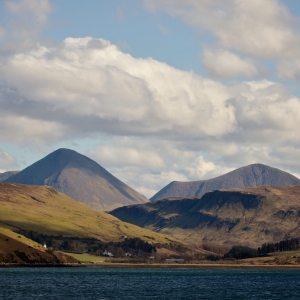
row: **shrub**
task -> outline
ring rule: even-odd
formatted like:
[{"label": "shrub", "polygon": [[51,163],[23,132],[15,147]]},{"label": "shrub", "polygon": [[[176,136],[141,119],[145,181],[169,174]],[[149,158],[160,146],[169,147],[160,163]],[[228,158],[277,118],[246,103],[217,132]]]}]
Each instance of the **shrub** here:
[{"label": "shrub", "polygon": [[228,258],[232,257],[237,259],[241,259],[257,257],[257,250],[249,247],[243,246],[233,246],[230,251],[226,254],[225,253],[224,258]]}]

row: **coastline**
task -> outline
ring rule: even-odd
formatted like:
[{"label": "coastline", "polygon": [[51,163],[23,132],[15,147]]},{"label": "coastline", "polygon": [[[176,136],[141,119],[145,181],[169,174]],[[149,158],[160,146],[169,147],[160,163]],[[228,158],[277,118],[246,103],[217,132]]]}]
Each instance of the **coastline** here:
[{"label": "coastline", "polygon": [[223,268],[232,269],[272,269],[276,270],[285,269],[300,269],[300,265],[288,265],[254,264],[211,264],[207,263],[201,264],[173,264],[153,263],[149,264],[145,263],[110,263],[104,262],[102,263],[92,263],[70,264],[15,264],[11,263],[5,264],[0,264],[0,269],[3,268],[72,268],[76,267],[83,268],[178,268],[178,269],[182,268],[184,269],[188,268],[195,269],[200,268],[225,269]]}]

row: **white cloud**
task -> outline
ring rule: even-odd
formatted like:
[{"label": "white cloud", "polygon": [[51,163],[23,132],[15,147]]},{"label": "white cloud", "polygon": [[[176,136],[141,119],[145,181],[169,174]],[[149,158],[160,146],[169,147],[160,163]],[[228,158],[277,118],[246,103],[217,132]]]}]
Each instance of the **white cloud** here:
[{"label": "white cloud", "polygon": [[31,143],[38,144],[40,143],[49,144],[62,139],[65,135],[65,130],[64,126],[54,122],[49,121],[49,122],[41,120],[35,120],[30,118],[19,116],[11,116],[1,116],[0,121],[0,141],[5,142],[23,144],[23,145]]},{"label": "white cloud", "polygon": [[279,63],[278,66],[277,70],[278,74],[279,77],[286,80],[298,80],[300,77],[300,60],[298,59],[296,60],[284,60]]},{"label": "white cloud", "polygon": [[[10,16],[8,24],[5,29],[5,36],[2,31],[3,39],[0,54],[5,55],[12,55],[16,53],[21,53],[26,50],[31,49],[36,45],[40,37],[40,33],[47,24],[48,22],[48,14],[52,12],[55,9],[49,0],[21,0],[17,1],[11,0],[6,0],[5,2],[7,10],[7,16]],[[1,31],[0,36],[1,38]]]},{"label": "white cloud", "polygon": [[269,144],[278,145],[283,143],[296,142],[300,141],[300,137],[297,132],[300,125],[299,113],[300,115],[300,102],[299,98],[289,94],[287,90],[282,85],[267,81],[255,82],[243,83],[233,88],[233,104],[236,109],[236,115],[239,128],[235,135],[235,141],[239,140],[244,143],[265,144]]},{"label": "white cloud", "polygon": [[175,143],[163,141],[126,138],[115,138],[112,145],[108,146],[104,144],[93,147],[93,149],[84,154],[92,158],[114,175],[149,198],[153,196],[156,192],[172,181],[183,181],[208,179],[225,173],[233,169],[212,162],[206,159],[194,151],[180,149]]},{"label": "white cloud", "polygon": [[[235,130],[236,124],[233,107],[228,103],[229,95],[226,87],[217,82],[205,79],[193,73],[178,70],[167,65],[151,59],[136,59],[128,54],[123,53],[115,46],[104,40],[88,38],[78,39],[68,38],[60,47],[54,48],[39,47],[25,54],[19,54],[4,63],[0,71],[0,76],[7,82],[13,85],[23,97],[48,108],[52,113],[63,111],[65,114],[94,121],[93,126],[87,125],[89,131],[99,131],[111,133],[116,130],[125,134],[143,135],[148,134],[154,135],[169,134],[170,138],[180,136],[199,137],[207,135],[218,136]],[[67,122],[69,118],[65,118],[60,122]],[[99,127],[92,127],[99,123]]]},{"label": "white cloud", "polygon": [[48,19],[48,14],[52,12],[53,11],[53,7],[49,1],[50,0],[18,0],[20,1],[7,0],[6,5],[9,11],[14,14],[22,16],[29,16],[34,19],[33,21],[39,25],[45,25]]},{"label": "white cloud", "polygon": [[233,49],[247,54],[266,59],[288,57],[297,57],[299,52],[299,44],[300,38],[299,31],[293,23],[295,19],[284,5],[279,0],[254,0],[250,1],[222,0],[205,0],[201,1],[195,0],[144,0],[145,6],[149,11],[164,10],[171,15],[180,17],[188,24],[198,27],[200,31],[206,30],[213,34],[217,39],[217,44],[226,49]]},{"label": "white cloud", "polygon": [[0,149],[0,173],[6,172],[8,168],[16,165],[16,161],[15,158],[8,153]]},{"label": "white cloud", "polygon": [[[204,50],[203,63],[210,75],[224,79],[235,78],[240,76],[247,77],[266,75],[267,65],[270,61],[276,65],[282,61],[287,61],[294,71],[293,60],[298,59],[300,48],[300,31],[298,26],[300,19],[293,16],[285,5],[278,0],[257,0],[247,1],[225,0],[144,0],[145,9],[153,13],[162,10],[175,17],[181,18],[185,23],[198,29],[201,34],[208,33],[214,38],[210,47],[223,50]],[[287,79],[295,79],[299,74],[299,72],[290,71],[286,64],[279,67],[279,77]],[[240,58],[245,56],[249,58],[245,59]],[[264,63],[264,67],[260,66]]]},{"label": "white cloud", "polygon": [[129,165],[132,166],[137,166],[142,168],[155,169],[160,169],[166,167],[163,161],[151,148],[151,151],[137,149],[135,148],[122,147],[118,146],[102,146],[94,148],[92,151],[89,151],[89,156],[99,161],[103,161],[107,165],[116,165],[125,167]]},{"label": "white cloud", "polygon": [[240,58],[239,56],[231,52],[219,49],[218,50],[206,49],[203,55],[203,64],[206,69],[211,76],[219,78],[225,78],[223,79],[242,76],[245,77],[252,77],[261,76],[264,72],[257,67],[254,63],[249,60]]}]

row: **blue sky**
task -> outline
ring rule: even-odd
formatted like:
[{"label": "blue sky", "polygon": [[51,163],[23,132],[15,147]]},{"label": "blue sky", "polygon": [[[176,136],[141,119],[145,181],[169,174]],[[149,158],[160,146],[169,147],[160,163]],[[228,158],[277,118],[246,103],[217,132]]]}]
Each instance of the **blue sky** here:
[{"label": "blue sky", "polygon": [[300,76],[300,4],[293,0],[235,0],[127,0],[79,1],[63,0],[7,0],[0,3],[0,171],[21,169],[60,147],[71,148],[94,159],[116,176],[148,197],[173,180],[187,180],[208,179],[245,165],[258,162],[279,168],[300,176],[299,150],[300,102],[299,80]]},{"label": "blue sky", "polygon": [[119,46],[123,51],[128,52],[136,58],[141,57],[145,58],[150,57],[168,64],[180,69],[187,70],[193,70],[197,72],[204,72],[200,60],[201,41],[197,30],[183,24],[179,19],[171,17],[167,13],[161,12],[157,14],[151,14],[144,10],[142,1],[86,1],[84,5],[82,1],[52,1],[55,7],[55,12],[50,17],[51,26],[44,30],[44,35],[60,42],[67,37],[84,37],[88,36],[105,39]]}]

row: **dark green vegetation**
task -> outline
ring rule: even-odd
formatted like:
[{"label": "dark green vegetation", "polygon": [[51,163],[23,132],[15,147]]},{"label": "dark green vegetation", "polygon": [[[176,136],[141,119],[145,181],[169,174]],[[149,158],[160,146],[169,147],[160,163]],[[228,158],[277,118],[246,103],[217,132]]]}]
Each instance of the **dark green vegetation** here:
[{"label": "dark green vegetation", "polygon": [[261,164],[253,164],[235,170],[224,175],[212,179],[199,181],[183,182],[173,181],[153,196],[150,200],[154,201],[172,197],[188,198],[189,197],[199,197],[210,191],[222,189],[251,187],[264,186],[277,186],[300,185],[300,179],[284,171]]},{"label": "dark green vegetation", "polygon": [[278,252],[291,251],[298,250],[299,248],[299,240],[298,238],[294,238],[289,240],[288,239],[275,243],[266,243],[259,247],[257,251],[259,255],[264,255],[268,253]]},{"label": "dark green vegetation", "polygon": [[6,179],[5,182],[17,183],[35,185],[48,185],[78,201],[82,202],[97,210],[108,211],[117,207],[133,204],[145,203],[149,200],[119,180],[94,161],[85,156],[78,153],[72,150],[66,149],[58,149],[44,158],[16,174]]},{"label": "dark green vegetation", "polygon": [[243,259],[248,258],[252,258],[257,257],[257,250],[249,247],[241,246],[233,246],[230,251],[226,254],[224,256],[225,259],[228,258]]},{"label": "dark green vegetation", "polygon": [[294,251],[299,249],[299,238],[293,238],[289,240],[287,239],[279,242],[273,243],[265,243],[260,247],[256,249],[244,246],[233,246],[228,252],[223,255],[216,255],[212,254],[207,256],[207,259],[214,261],[231,258],[240,259],[252,258],[260,256],[265,256],[271,253],[285,252]]},{"label": "dark green vegetation", "polygon": [[178,239],[197,245],[207,242],[213,242],[218,244],[241,245],[252,247],[257,247],[265,243],[275,243],[279,240],[295,238],[299,237],[300,213],[300,186],[287,186],[285,187],[260,187],[240,189],[217,190],[206,194],[200,198],[167,199],[141,205],[134,205],[116,209],[110,213],[122,220],[139,226],[170,235]]},{"label": "dark green vegetation", "polygon": [[74,253],[88,253],[94,255],[102,255],[105,250],[107,250],[113,253],[114,257],[124,257],[126,253],[130,254],[130,257],[134,257],[136,256],[143,257],[149,254],[156,252],[156,246],[143,240],[140,238],[125,238],[121,241],[117,242],[109,241],[111,242],[104,242],[94,238],[65,237],[61,235],[57,236],[51,236],[31,231],[20,231],[24,236],[38,243],[57,250]]}]

